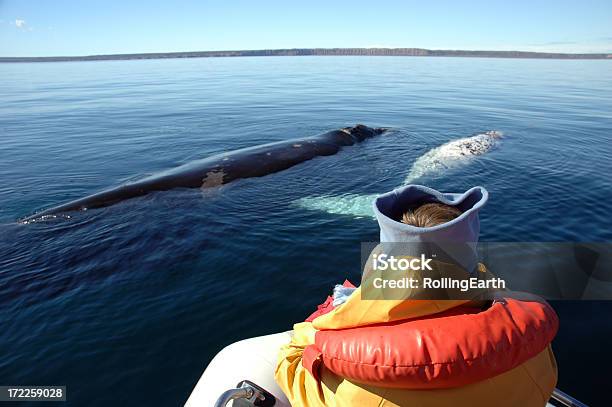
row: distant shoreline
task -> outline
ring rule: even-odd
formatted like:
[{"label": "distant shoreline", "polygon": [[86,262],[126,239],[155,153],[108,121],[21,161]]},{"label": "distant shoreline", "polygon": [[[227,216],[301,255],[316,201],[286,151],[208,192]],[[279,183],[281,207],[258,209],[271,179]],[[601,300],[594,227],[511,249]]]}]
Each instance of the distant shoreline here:
[{"label": "distant shoreline", "polygon": [[0,63],[33,62],[97,61],[112,60],[164,59],[187,58],[242,57],[267,56],[411,56],[493,58],[548,59],[612,59],[612,54],[606,53],[584,53],[580,54],[568,53],[535,52],[519,51],[482,51],[460,50],[433,50],[417,48],[303,48],[298,49],[247,50],[229,51],[208,51],[186,52],[153,53],[121,54],[77,56],[25,57],[0,57]]}]

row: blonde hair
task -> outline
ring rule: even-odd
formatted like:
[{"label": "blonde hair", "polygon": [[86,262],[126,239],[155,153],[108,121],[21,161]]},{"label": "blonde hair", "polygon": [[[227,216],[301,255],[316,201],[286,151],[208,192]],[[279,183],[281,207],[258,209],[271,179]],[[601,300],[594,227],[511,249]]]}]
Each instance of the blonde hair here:
[{"label": "blonde hair", "polygon": [[432,227],[452,220],[463,214],[460,210],[452,206],[440,203],[426,203],[412,210],[409,210],[403,214],[401,221],[403,223],[417,227]]}]

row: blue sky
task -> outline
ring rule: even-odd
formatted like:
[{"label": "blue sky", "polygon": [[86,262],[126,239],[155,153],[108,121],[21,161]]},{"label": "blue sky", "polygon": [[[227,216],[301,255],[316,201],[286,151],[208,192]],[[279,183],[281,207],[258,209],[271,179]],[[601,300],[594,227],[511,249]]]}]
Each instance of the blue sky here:
[{"label": "blue sky", "polygon": [[0,0],[0,56],[36,56],[244,49],[322,47],[417,47],[435,49],[479,49],[575,52],[612,52],[612,0],[558,1],[462,1],[333,1],[230,1],[80,0]]}]

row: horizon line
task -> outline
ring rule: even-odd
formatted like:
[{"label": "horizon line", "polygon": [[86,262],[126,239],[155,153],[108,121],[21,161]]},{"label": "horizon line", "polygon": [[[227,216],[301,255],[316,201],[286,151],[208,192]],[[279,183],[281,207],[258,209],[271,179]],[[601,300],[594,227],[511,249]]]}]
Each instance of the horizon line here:
[{"label": "horizon line", "polygon": [[26,57],[0,56],[0,62],[57,62],[80,61],[119,60],[150,59],[158,59],[230,57],[283,56],[397,56],[470,57],[499,58],[538,59],[612,59],[612,53],[575,53],[536,51],[504,50],[462,50],[440,49],[412,48],[403,47],[399,48],[375,47],[352,47],[338,48],[290,48],[238,50],[202,51],[186,51],[104,54],[98,54],[74,56],[32,56]]}]

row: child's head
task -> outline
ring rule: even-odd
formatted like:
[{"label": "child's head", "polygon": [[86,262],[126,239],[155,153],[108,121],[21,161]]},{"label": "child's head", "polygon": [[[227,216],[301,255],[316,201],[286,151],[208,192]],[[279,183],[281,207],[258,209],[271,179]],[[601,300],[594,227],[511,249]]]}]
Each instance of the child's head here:
[{"label": "child's head", "polygon": [[406,211],[403,215],[401,221],[406,224],[417,227],[432,227],[453,220],[463,213],[455,207],[436,202],[434,203],[426,203],[410,210]]}]

